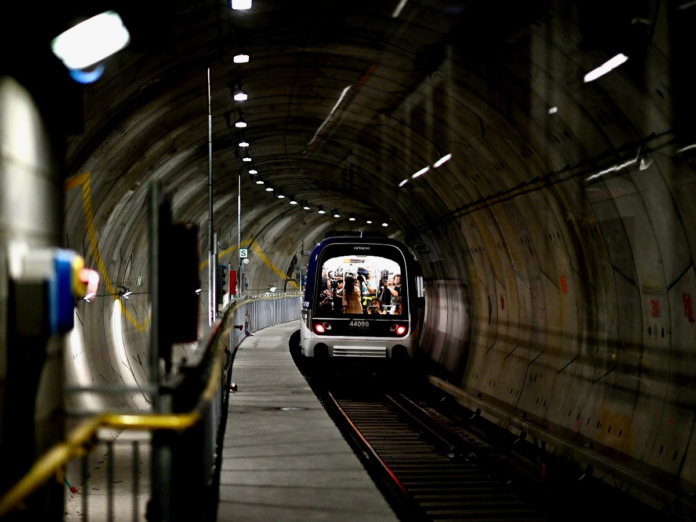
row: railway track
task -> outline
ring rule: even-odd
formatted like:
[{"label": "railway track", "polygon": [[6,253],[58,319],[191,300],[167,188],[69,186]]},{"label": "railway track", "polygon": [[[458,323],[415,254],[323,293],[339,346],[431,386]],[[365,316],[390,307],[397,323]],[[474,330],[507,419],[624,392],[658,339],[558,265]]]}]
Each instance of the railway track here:
[{"label": "railway track", "polygon": [[468,440],[441,423],[438,419],[401,394],[386,394],[358,400],[338,397],[326,391],[326,404],[350,434],[373,465],[386,486],[397,500],[395,507],[403,519],[410,520],[486,522],[537,521],[548,520],[545,516],[523,499],[496,474],[496,462],[485,465],[475,456],[482,443],[473,437]]}]

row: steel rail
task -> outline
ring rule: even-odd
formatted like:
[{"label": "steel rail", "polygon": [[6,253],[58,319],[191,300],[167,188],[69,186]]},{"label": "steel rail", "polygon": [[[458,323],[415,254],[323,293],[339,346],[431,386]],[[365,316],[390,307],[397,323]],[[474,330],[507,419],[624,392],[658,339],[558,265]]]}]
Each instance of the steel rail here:
[{"label": "steel rail", "polygon": [[589,465],[669,505],[677,508],[692,517],[696,517],[696,501],[685,493],[671,488],[669,484],[664,484],[628,467],[592,449],[581,446],[560,436],[532,421],[526,418],[518,416],[469,393],[437,377],[430,375],[426,377],[430,384],[452,396],[457,402],[470,409],[478,409],[500,420],[507,426],[518,430],[525,435],[529,435],[552,446],[576,462]]},{"label": "steel rail", "polygon": [[401,503],[407,505],[409,514],[413,516],[416,512],[421,516],[414,519],[419,520],[423,520],[425,516],[420,509],[419,505],[393,471],[384,460],[380,457],[376,451],[353,422],[350,417],[341,406],[338,400],[332,395],[330,391],[326,391],[327,396],[331,402],[331,406],[341,414],[344,422],[350,426],[352,433],[359,441],[368,455],[369,459],[379,467],[384,476],[388,477],[390,486],[394,486],[401,496]]}]

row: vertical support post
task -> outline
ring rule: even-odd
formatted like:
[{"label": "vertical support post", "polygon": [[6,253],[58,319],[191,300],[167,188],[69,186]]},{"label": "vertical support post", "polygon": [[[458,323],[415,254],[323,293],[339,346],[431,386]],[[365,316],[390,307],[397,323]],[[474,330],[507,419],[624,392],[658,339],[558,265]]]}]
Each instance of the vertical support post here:
[{"label": "vertical support post", "polygon": [[238,275],[239,273],[238,284],[239,289],[238,292],[238,296],[241,297],[244,293],[245,280],[244,273],[244,265],[243,260],[240,255],[241,249],[241,168],[238,175],[238,245],[237,254],[239,266]]},{"label": "vertical support post", "polygon": [[114,460],[113,441],[109,441],[107,444],[107,522],[113,522],[114,518],[114,490],[113,486],[114,482]]},{"label": "vertical support post", "polygon": [[82,456],[81,462],[82,484],[81,486],[82,490],[81,496],[82,498],[82,510],[81,517],[83,522],[87,522],[89,518],[88,515],[88,508],[89,486],[90,488],[89,479],[89,453]]},{"label": "vertical support post", "polygon": [[209,239],[208,288],[209,292],[208,299],[208,318],[209,326],[213,324],[215,317],[216,307],[215,284],[215,269],[216,259],[214,258],[213,215],[213,180],[212,157],[212,130],[211,87],[210,67],[207,71],[208,101],[208,184],[209,206],[209,224],[208,231]]},{"label": "vertical support post", "polygon": [[132,474],[132,493],[133,501],[132,510],[133,508],[132,517],[133,521],[139,521],[139,483],[140,479],[139,474],[139,460],[140,456],[139,449],[139,441],[133,441],[132,446],[133,449],[132,454],[132,461],[133,465]]},{"label": "vertical support post", "polygon": [[213,268],[213,276],[214,298],[215,298],[214,305],[214,316],[213,320],[217,317],[218,311],[217,281],[218,273],[218,244],[217,233],[214,233],[213,236],[214,241],[213,252],[213,261],[214,259]]},{"label": "vertical support post", "polygon": [[[165,395],[161,393],[162,376],[160,370],[160,357],[164,342],[163,329],[165,327],[162,315],[162,275],[160,269],[162,265],[161,251],[166,247],[163,240],[165,227],[169,227],[171,217],[159,181],[153,181],[150,191],[150,264],[149,268],[151,308],[150,339],[150,378],[155,390],[153,396],[153,410],[158,413],[170,413],[172,405],[171,395]],[[150,519],[164,522],[171,520],[171,487],[172,453],[171,441],[167,439],[168,434],[155,431],[152,438],[151,467],[151,492]]]}]

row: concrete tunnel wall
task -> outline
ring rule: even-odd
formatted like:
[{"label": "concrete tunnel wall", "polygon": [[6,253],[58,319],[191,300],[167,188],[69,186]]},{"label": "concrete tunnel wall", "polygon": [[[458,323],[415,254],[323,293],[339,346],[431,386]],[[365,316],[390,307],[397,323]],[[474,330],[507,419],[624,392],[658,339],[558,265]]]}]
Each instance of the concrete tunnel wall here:
[{"label": "concrete tunnel wall", "polygon": [[[675,109],[670,22],[664,2],[644,2],[637,8],[654,22],[647,30],[640,21],[628,29],[640,32],[631,60],[605,78],[584,86],[581,75],[613,56],[599,34],[611,22],[594,20],[586,5],[553,1],[495,16],[479,3],[469,19],[414,1],[413,12],[401,22],[384,21],[361,29],[374,39],[357,38],[328,51],[342,66],[308,56],[300,68],[279,42],[297,36],[289,28],[266,45],[251,43],[254,60],[244,87],[257,95],[245,109],[256,164],[272,185],[313,204],[312,213],[272,198],[243,175],[243,243],[254,238],[267,263],[252,249],[247,272],[251,291],[284,285],[273,266],[284,273],[303,242],[307,250],[330,228],[363,228],[346,220],[350,212],[390,222],[388,233],[412,244],[425,273],[426,319],[420,349],[437,371],[467,391],[539,422],[570,440],[587,443],[618,460],[646,464],[654,475],[696,483],[694,323],[691,300],[696,297],[693,162],[674,137]],[[77,306],[86,348],[68,361],[68,378],[108,382],[145,381],[147,342],[147,183],[158,177],[172,197],[175,219],[199,223],[201,261],[207,253],[207,172],[205,66],[208,56],[202,44],[166,63],[117,55],[102,81],[85,89],[85,134],[70,141],[68,163],[72,177],[90,172],[88,191],[84,182],[66,190],[66,242],[98,266],[85,207],[90,196],[95,240],[113,285],[127,284],[135,293],[125,305],[131,318],[109,296]],[[231,106],[227,84],[238,72],[219,74],[213,66],[215,229],[236,246],[236,191],[238,166],[222,115]],[[359,86],[316,144],[307,145],[343,87],[348,83]],[[453,160],[398,189],[398,182],[450,152]],[[317,215],[315,205],[342,209],[340,220]],[[190,27],[206,22],[205,10],[187,9]],[[397,50],[398,45],[422,49],[420,62]],[[320,94],[320,104],[297,94],[311,86]],[[394,39],[394,48],[376,45],[381,30]],[[135,395],[120,405],[139,409],[147,404]],[[143,62],[149,73],[135,76]],[[312,65],[334,72],[321,75]],[[332,178],[319,175],[327,165]],[[304,168],[302,180],[292,169]]]}]

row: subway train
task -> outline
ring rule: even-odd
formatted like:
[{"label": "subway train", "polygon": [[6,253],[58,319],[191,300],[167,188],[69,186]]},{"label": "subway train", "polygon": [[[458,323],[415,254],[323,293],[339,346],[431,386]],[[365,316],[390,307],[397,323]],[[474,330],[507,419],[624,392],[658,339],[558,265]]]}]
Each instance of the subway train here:
[{"label": "subway train", "polygon": [[419,265],[403,243],[377,234],[368,235],[362,232],[330,232],[313,250],[308,267],[302,307],[301,329],[295,341],[303,356],[318,360],[340,359],[374,364],[378,360],[408,360],[413,358],[417,347],[424,303],[422,274]]}]

